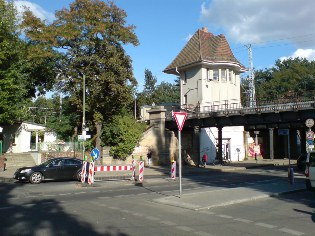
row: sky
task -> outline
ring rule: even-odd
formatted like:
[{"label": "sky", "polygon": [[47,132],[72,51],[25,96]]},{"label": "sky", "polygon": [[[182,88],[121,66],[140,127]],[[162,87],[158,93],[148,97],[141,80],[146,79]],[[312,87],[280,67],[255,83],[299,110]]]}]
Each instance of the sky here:
[{"label": "sky", "polygon": [[[190,0],[114,0],[115,4],[127,13],[127,25],[132,25],[136,27],[135,31],[140,43],[137,47],[130,45],[125,46],[126,53],[132,58],[134,75],[138,82],[138,92],[142,91],[144,83],[144,69],[149,69],[156,78],[159,84],[163,81],[173,83],[177,76],[163,73],[164,69],[171,63],[187,43],[191,36],[204,26],[215,35],[224,34],[235,56],[245,67],[249,68],[248,45],[252,45],[252,56],[254,69],[264,69],[272,67],[278,59],[282,60],[287,58],[304,57],[309,60],[315,60],[315,16],[313,12],[315,8],[315,0]],[[24,1],[14,0],[18,8],[23,5],[29,7],[35,15],[42,19],[53,21],[55,11],[67,8],[75,0],[34,0]]]}]

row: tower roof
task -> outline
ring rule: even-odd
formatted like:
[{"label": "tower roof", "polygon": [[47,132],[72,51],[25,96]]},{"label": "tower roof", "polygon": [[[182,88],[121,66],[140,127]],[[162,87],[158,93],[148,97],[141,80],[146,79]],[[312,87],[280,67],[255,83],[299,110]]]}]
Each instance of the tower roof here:
[{"label": "tower roof", "polygon": [[232,64],[239,67],[241,72],[247,70],[234,56],[226,39],[223,34],[216,36],[209,32],[206,28],[202,28],[197,31],[191,38],[185,46],[171,63],[171,64],[166,67],[163,72],[171,74],[176,74],[176,68],[179,68],[189,66],[200,63],[214,63],[223,64],[227,63]]}]

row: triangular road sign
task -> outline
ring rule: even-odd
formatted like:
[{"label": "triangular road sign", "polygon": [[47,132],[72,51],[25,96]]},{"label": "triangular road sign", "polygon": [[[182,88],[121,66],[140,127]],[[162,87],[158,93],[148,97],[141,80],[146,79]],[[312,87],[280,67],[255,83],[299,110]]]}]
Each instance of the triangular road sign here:
[{"label": "triangular road sign", "polygon": [[176,121],[179,131],[181,131],[184,125],[185,119],[186,121],[187,113],[185,112],[173,112],[173,115]]}]

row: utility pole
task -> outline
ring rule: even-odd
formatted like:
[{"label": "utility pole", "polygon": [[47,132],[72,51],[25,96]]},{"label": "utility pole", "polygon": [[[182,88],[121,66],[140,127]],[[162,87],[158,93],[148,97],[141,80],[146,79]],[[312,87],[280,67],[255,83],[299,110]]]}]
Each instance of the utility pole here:
[{"label": "utility pole", "polygon": [[83,138],[82,147],[83,151],[82,152],[83,156],[82,154],[82,160],[86,159],[84,158],[85,152],[85,144],[86,132],[85,115],[85,95],[86,91],[85,86],[85,74],[83,74],[83,111],[82,128],[82,134]]},{"label": "utility pole", "polygon": [[249,107],[255,107],[256,105],[255,85],[254,80],[253,62],[252,57],[252,48],[251,44],[245,46],[248,48],[249,64],[249,80],[248,78],[249,84],[249,94],[248,99],[249,103]]}]

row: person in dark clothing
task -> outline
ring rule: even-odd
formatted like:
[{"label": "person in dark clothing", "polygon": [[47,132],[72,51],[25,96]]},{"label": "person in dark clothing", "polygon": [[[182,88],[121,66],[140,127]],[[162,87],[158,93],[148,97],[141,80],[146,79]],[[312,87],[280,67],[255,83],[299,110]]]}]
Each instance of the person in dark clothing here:
[{"label": "person in dark clothing", "polygon": [[151,163],[152,153],[150,149],[147,154],[148,163],[148,167],[150,167]]}]

